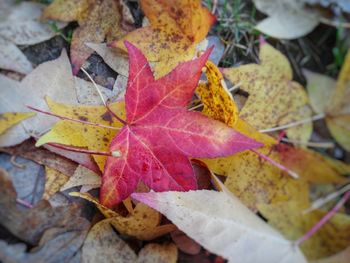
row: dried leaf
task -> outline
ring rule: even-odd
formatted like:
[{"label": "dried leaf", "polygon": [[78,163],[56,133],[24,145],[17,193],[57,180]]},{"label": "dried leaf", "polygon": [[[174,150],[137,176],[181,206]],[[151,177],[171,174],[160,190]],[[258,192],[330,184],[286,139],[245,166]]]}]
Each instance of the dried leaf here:
[{"label": "dried leaf", "polygon": [[[311,116],[311,109],[309,109],[308,98],[303,88],[299,83],[292,81],[292,69],[286,57],[281,53],[268,44],[262,41],[260,47],[260,65],[254,64],[250,64],[233,68],[227,68],[223,70],[224,75],[232,82],[236,84],[240,83],[240,88],[249,93],[249,97],[238,116],[247,122],[258,130],[273,128],[273,127],[291,123]],[[302,142],[307,142],[311,136],[312,128],[312,123],[307,123],[287,130],[287,135],[292,139]]]},{"label": "dried leaf", "polygon": [[344,250],[332,256],[318,260],[310,262],[312,263],[347,263],[349,259],[350,255],[350,246]]},{"label": "dried leaf", "polygon": [[226,192],[219,192],[204,190],[199,190],[195,191],[184,192],[142,193],[133,193],[132,197],[156,209],[162,213],[174,223],[183,231],[211,252],[223,256],[230,262],[235,262],[238,258],[243,262],[259,262],[262,258],[268,262],[306,262],[302,254],[297,247],[293,247],[292,243],[284,238],[248,209],[236,198],[230,195]]},{"label": "dried leaf", "polygon": [[125,39],[131,42],[141,49],[149,62],[157,62],[154,69],[156,78],[163,76],[170,72],[179,62],[190,60],[195,54],[195,45],[205,38],[211,26],[215,22],[215,17],[205,8],[201,6],[201,1],[197,0],[193,1],[176,0],[175,2],[171,2],[150,0],[142,0],[140,3],[142,9],[149,21],[151,25],[140,28],[129,33],[123,38],[112,43],[111,46],[117,47],[126,51],[123,43]]},{"label": "dried leaf", "polygon": [[54,169],[47,167],[45,167],[46,182],[45,183],[45,190],[43,195],[43,199],[47,200],[57,192],[60,190],[61,186],[65,184],[69,179],[69,176],[66,175]]},{"label": "dried leaf", "polygon": [[139,253],[139,254],[138,258],[136,262],[139,263],[155,263],[153,262],[162,263],[175,263],[177,262],[178,252],[177,247],[172,243],[166,244],[162,244],[150,243],[145,246]]},{"label": "dried leaf", "polygon": [[319,17],[315,11],[305,9],[305,1],[273,0],[253,0],[258,10],[270,16],[257,24],[256,29],[263,33],[276,38],[287,39],[293,39],[301,37],[309,33],[318,25],[319,21]]},{"label": "dried leaf", "polygon": [[0,37],[0,68],[15,71],[23,74],[27,74],[30,73],[33,69],[32,65],[30,62],[17,46],[11,42]]},{"label": "dried leaf", "polygon": [[36,113],[2,113],[4,114],[0,114],[0,134],[4,133],[6,130],[22,121],[23,120],[36,115],[34,114]]},{"label": "dried leaf", "polygon": [[99,187],[101,184],[101,177],[92,171],[82,166],[78,166],[74,173],[63,186],[60,187],[60,191],[63,191],[77,186],[92,185],[96,185]]},{"label": "dried leaf", "polygon": [[[37,68],[28,75],[20,82],[15,81],[0,74],[1,97],[0,98],[0,113],[9,112],[28,112],[29,110],[25,105],[30,105],[47,111],[47,107],[44,100],[44,96],[49,96],[53,97],[59,102],[72,104],[77,103],[76,94],[74,88],[74,80],[70,70],[70,64],[66,53],[63,51],[60,57],[57,59],[40,64]],[[10,146],[21,143],[32,135],[39,136],[56,122],[56,118],[45,116],[38,114],[36,116],[28,120],[23,121],[21,124],[9,129],[9,130],[0,136],[0,146]]]},{"label": "dried leaf", "polygon": [[0,194],[0,219],[2,226],[6,227],[12,234],[32,245],[34,245],[38,243],[43,233],[48,229],[53,227],[62,228],[73,225],[76,223],[81,221],[81,218],[77,217],[77,205],[62,206],[53,209],[47,201],[43,200],[31,209],[26,209],[24,210],[17,207],[16,200],[16,193],[6,173],[2,170],[0,170],[1,189]]},{"label": "dried leaf", "polygon": [[79,27],[73,32],[71,47],[71,56],[73,67],[73,74],[76,75],[85,61],[93,52],[93,50],[85,45],[85,43],[102,43],[106,37],[108,41],[119,38],[125,34],[125,30],[121,26],[122,21],[121,8],[119,5],[119,1],[109,0],[101,0],[97,2],[89,0],[71,0],[67,1],[57,0],[45,9],[42,17],[46,19],[51,19],[69,22],[76,21],[79,23]]},{"label": "dried leaf", "polygon": [[158,212],[144,204],[141,203],[137,204],[132,213],[128,217],[124,217],[106,207],[101,204],[93,197],[87,193],[78,193],[74,192],[69,194],[73,196],[78,196],[87,200],[94,203],[96,206],[105,217],[111,219],[110,223],[122,234],[132,236],[142,240],[151,240],[158,237],[168,233],[176,229],[174,225],[170,224],[160,225],[161,216]]},{"label": "dried leaf", "polygon": [[95,224],[89,232],[83,246],[82,251],[82,262],[87,263],[93,263],[97,262],[102,263],[106,262],[121,263],[136,262],[137,257],[134,251],[121,239],[118,236],[113,229],[111,225],[111,219],[105,219]]}]

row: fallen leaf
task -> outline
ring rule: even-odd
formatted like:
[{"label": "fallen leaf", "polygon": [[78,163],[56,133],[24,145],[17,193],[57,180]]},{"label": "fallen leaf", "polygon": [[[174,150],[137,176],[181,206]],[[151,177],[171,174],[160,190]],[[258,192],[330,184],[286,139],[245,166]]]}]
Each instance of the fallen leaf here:
[{"label": "fallen leaf", "polygon": [[28,159],[35,161],[35,162],[54,169],[59,171],[62,173],[70,176],[73,175],[78,165],[74,162],[45,149],[35,147],[35,143],[33,140],[29,140],[17,146],[4,148],[0,146],[0,151],[8,153],[12,155],[21,156]]},{"label": "fallen leaf", "polygon": [[155,263],[153,262],[162,263],[175,263],[177,262],[178,252],[177,248],[173,243],[163,244],[150,243],[143,247],[138,256],[137,263]]},{"label": "fallen leaf", "polygon": [[[33,69],[31,64],[23,53],[16,45],[32,45],[52,38],[56,33],[51,30],[48,24],[41,23],[39,20],[44,5],[40,4],[41,3],[27,2],[15,3],[15,1],[1,1],[0,6],[2,10],[0,25],[0,68],[16,71],[23,74],[29,74]],[[58,23],[56,27],[61,28],[66,25],[63,23]]]},{"label": "fallen leaf", "polygon": [[268,262],[306,262],[298,247],[294,247],[292,243],[281,236],[278,232],[274,230],[242,204],[238,199],[230,195],[226,192],[218,192],[206,190],[198,190],[189,192],[135,193],[131,194],[133,198],[146,204],[161,212],[179,228],[211,252],[223,256],[230,262],[235,262],[238,258],[243,262],[259,262],[262,258]]},{"label": "fallen leaf", "polygon": [[201,73],[201,69],[206,61],[211,50],[209,50],[199,58],[179,65],[168,75],[155,81],[146,59],[136,47],[126,42],[129,53],[129,81],[125,97],[126,105],[126,124],[113,140],[110,146],[110,152],[119,152],[120,158],[108,157],[103,175],[100,198],[102,204],[109,207],[119,203],[132,193],[141,179],[147,186],[156,191],[177,190],[183,191],[196,188],[196,182],[192,167],[188,157],[214,157],[233,154],[240,151],[261,146],[261,144],[244,136],[218,121],[212,120],[197,112],[188,112],[186,107],[192,96]]},{"label": "fallen leaf", "polygon": [[[261,41],[259,54],[260,64],[250,64],[241,66],[234,68],[227,68],[223,69],[224,75],[232,82],[236,84],[240,83],[240,88],[249,93],[249,97],[239,114],[240,117],[258,130],[267,129],[286,124],[292,123],[311,116],[311,109],[309,108],[307,95],[303,87],[298,83],[292,80],[292,70],[290,64],[284,55],[265,42]],[[287,129],[287,134],[291,139],[302,142],[307,142],[311,136],[312,130],[312,123],[307,123],[296,127]]]},{"label": "fallen leaf", "polygon": [[183,232],[182,231],[177,229],[177,230],[174,231],[170,233],[173,241],[176,245],[179,250],[187,254],[194,255],[196,255],[200,253],[201,249],[201,245],[199,244],[191,238],[189,237]]},{"label": "fallen leaf", "polygon": [[347,263],[349,259],[350,255],[350,246],[344,250],[332,256],[318,260],[314,261],[311,261],[311,263]]},{"label": "fallen leaf", "polygon": [[47,167],[45,167],[45,175],[46,179],[45,186],[45,190],[43,195],[43,199],[47,200],[57,192],[60,190],[61,186],[65,184],[69,179],[69,176],[66,175],[54,169]]},{"label": "fallen leaf", "polygon": [[113,69],[117,73],[126,77],[128,76],[128,59],[124,52],[119,51],[115,49],[109,48],[107,47],[106,43],[99,44],[91,43],[85,44],[92,49],[99,55],[104,59],[105,63]]},{"label": "fallen leaf", "polygon": [[111,219],[110,223],[122,234],[123,234],[135,237],[141,240],[151,240],[168,233],[176,229],[174,225],[170,224],[160,225],[161,215],[155,210],[146,205],[141,203],[137,204],[133,211],[133,213],[126,217],[122,216],[116,212],[104,206],[98,202],[99,201],[87,193],[78,193],[74,192],[69,194],[72,196],[77,196],[85,199],[95,204],[96,206],[105,217]]},{"label": "fallen leaf", "polygon": [[0,68],[15,71],[23,74],[27,74],[30,73],[33,69],[32,65],[25,55],[22,52],[16,45],[11,42],[0,37]]},{"label": "fallen leaf", "polygon": [[143,51],[149,62],[156,62],[154,69],[156,78],[162,77],[171,71],[178,63],[192,59],[196,53],[195,45],[205,38],[211,26],[215,21],[215,17],[205,8],[201,4],[200,0],[190,1],[177,0],[174,2],[168,2],[164,1],[160,2],[155,0],[142,0],[140,4],[145,15],[148,19],[151,25],[140,28],[128,33],[125,37],[110,44],[112,46],[125,50],[124,41],[127,40],[134,44]]},{"label": "fallen leaf", "polygon": [[255,28],[263,33],[276,38],[285,39],[295,39],[308,34],[319,24],[319,15],[315,11],[306,9],[305,1],[272,0],[254,0],[255,5],[258,10],[269,16],[262,21],[260,21]]},{"label": "fallen leaf", "polygon": [[350,98],[350,51],[348,51],[341,70],[339,74],[337,82],[326,76],[307,71],[305,74],[308,83],[307,87],[313,109],[317,112],[325,115],[326,123],[329,130],[336,141],[344,148],[348,151],[350,151],[350,110],[348,102]]},{"label": "fallen leaf", "polygon": [[[114,118],[104,106],[80,105],[68,105],[54,102],[51,98],[47,97],[46,100],[48,106],[52,112],[59,115],[83,121],[87,121],[110,127],[114,127],[114,129],[73,122],[65,120],[57,122],[51,129],[50,131],[43,136],[37,141],[36,146],[40,146],[47,143],[55,143],[80,147],[86,147],[91,150],[108,151],[110,142],[121,126],[121,123]],[[125,113],[123,102],[118,102],[110,105],[110,107],[119,117],[124,118]],[[94,158],[102,172],[107,157],[99,155],[93,155]]]},{"label": "fallen leaf", "polygon": [[69,178],[65,183],[65,184],[60,187],[60,191],[63,191],[77,186],[92,185],[101,185],[101,177],[92,171],[82,166],[78,166],[73,175],[69,177]]},{"label": "fallen leaf", "polygon": [[86,46],[85,43],[102,43],[107,37],[107,41],[122,37],[126,32],[121,26],[122,19],[121,12],[121,8],[119,1],[109,0],[99,0],[98,2],[89,0],[73,0],[65,1],[57,0],[44,9],[43,19],[50,19],[68,22],[77,21],[80,26],[73,32],[71,47],[71,57],[73,69],[73,74],[76,75],[85,61],[93,52],[93,50]]},{"label": "fallen leaf", "polygon": [[[15,81],[3,75],[0,75],[1,90],[0,105],[0,113],[9,112],[28,112],[29,110],[25,105],[30,105],[47,111],[47,107],[44,100],[44,96],[49,96],[53,97],[59,102],[72,104],[77,103],[76,94],[74,87],[74,80],[70,70],[70,63],[64,50],[58,59],[57,59],[40,64],[38,67],[29,74],[20,82]],[[5,133],[0,136],[0,146],[11,146],[22,142],[32,136],[39,136],[56,122],[56,118],[45,116],[39,114],[28,120],[24,120],[21,124],[9,129]]]},{"label": "fallen leaf", "polygon": [[[284,203],[265,205],[259,205],[259,210],[272,226],[279,230],[287,239],[296,239],[301,237],[323,217],[328,212],[318,210],[305,214],[301,213],[309,206],[307,202],[297,202],[293,201]],[[302,243],[300,247],[308,259],[311,260],[319,259],[325,257],[330,256],[346,248],[350,243],[349,237],[350,225],[350,217],[344,214],[337,213],[311,237]]]},{"label": "fallen leaf", "polygon": [[6,130],[22,121],[22,120],[35,116],[35,113],[2,113],[4,114],[0,114],[0,134],[4,133]]},{"label": "fallen leaf", "polygon": [[73,225],[76,223],[81,221],[81,218],[77,216],[78,207],[74,204],[67,206],[58,207],[53,209],[47,201],[43,200],[41,201],[31,209],[21,209],[17,207],[16,198],[16,193],[6,172],[0,169],[0,177],[2,189],[0,192],[0,220],[2,225],[15,236],[23,240],[32,245],[36,245],[39,241],[44,232],[50,228],[63,228],[69,225]]},{"label": "fallen leaf", "polygon": [[82,262],[88,263],[101,262],[101,263],[108,262],[124,263],[131,262],[136,262],[137,256],[133,250],[121,239],[118,236],[114,230],[111,224],[111,219],[105,219],[95,224],[89,232],[83,246],[82,251]]}]

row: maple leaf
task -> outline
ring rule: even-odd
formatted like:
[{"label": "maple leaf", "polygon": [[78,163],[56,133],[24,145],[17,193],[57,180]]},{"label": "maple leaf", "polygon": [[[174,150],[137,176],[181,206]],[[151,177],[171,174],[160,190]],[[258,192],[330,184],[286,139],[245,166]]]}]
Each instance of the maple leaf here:
[{"label": "maple leaf", "polygon": [[112,41],[113,39],[122,37],[126,32],[126,30],[122,28],[122,23],[121,6],[119,6],[118,1],[110,0],[101,0],[97,1],[91,0],[55,0],[52,4],[45,9],[43,15],[43,19],[52,19],[67,22],[78,21],[79,27],[73,32],[71,47],[71,57],[73,68],[73,74],[76,75],[85,61],[94,51],[84,44],[90,42],[95,43],[102,43],[106,37],[108,41]]},{"label": "maple leaf", "polygon": [[[292,80],[292,69],[290,63],[284,55],[261,39],[259,56],[260,60],[260,64],[250,64],[241,66],[234,68],[227,68],[223,69],[224,76],[232,82],[236,84],[240,84],[241,89],[249,93],[248,99],[239,114],[240,117],[258,130],[267,129],[297,121],[303,118],[311,116],[311,110],[308,104],[309,103],[307,95],[303,87],[298,83]],[[312,130],[312,123],[307,123],[296,127],[287,129],[287,135],[292,139],[302,142],[307,142],[311,136]]]},{"label": "maple leaf", "polygon": [[308,82],[307,87],[312,107],[315,112],[325,115],[326,124],[335,140],[343,147],[350,152],[350,109],[349,105],[350,95],[350,51],[348,51],[338,77],[338,80],[336,81],[329,77],[319,74],[306,71],[305,74]]},{"label": "maple leaf", "polygon": [[123,38],[112,42],[109,46],[117,47],[126,51],[124,44],[125,39],[133,43],[139,47],[147,57],[148,61],[152,62],[156,62],[155,67],[155,75],[157,78],[163,76],[168,73],[180,62],[192,59],[196,51],[195,45],[205,38],[211,26],[215,22],[215,18],[206,8],[202,7],[200,0],[189,1],[185,0],[168,1],[146,0],[141,0],[140,4],[143,11],[150,22],[150,26],[140,28],[129,33]]},{"label": "maple leaf", "polygon": [[103,176],[100,197],[102,205],[110,207],[118,203],[130,195],[136,187],[140,179],[148,186],[156,191],[176,190],[181,191],[196,189],[196,182],[193,170],[188,157],[215,157],[228,155],[263,145],[239,133],[220,122],[208,118],[200,113],[187,111],[186,107],[193,94],[201,74],[201,69],[204,65],[212,49],[207,50],[200,58],[180,64],[169,74],[157,80],[154,79],[151,69],[145,57],[138,49],[128,42],[125,42],[129,55],[129,78],[125,97],[126,111],[126,124],[113,140],[110,145],[110,151],[118,153],[120,157],[108,157]]}]

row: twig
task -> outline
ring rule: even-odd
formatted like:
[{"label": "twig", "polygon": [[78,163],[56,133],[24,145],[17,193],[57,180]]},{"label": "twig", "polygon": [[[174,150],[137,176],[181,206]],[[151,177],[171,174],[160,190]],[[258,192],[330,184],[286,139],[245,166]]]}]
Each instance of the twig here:
[{"label": "twig", "polygon": [[84,124],[104,128],[116,130],[120,130],[121,128],[109,126],[92,122],[80,120],[75,119],[59,115],[49,112],[35,108],[31,106],[26,106],[30,109],[41,113],[44,114],[56,117],[61,119],[70,121]]},{"label": "twig", "polygon": [[33,208],[33,205],[31,204],[26,201],[19,198],[17,198],[16,201],[17,203],[22,205],[28,208]]},{"label": "twig", "polygon": [[301,125],[306,123],[311,122],[322,119],[325,117],[325,114],[321,113],[321,114],[316,115],[309,118],[304,119],[294,122],[284,125],[272,128],[267,129],[259,130],[260,132],[265,133],[277,131],[293,127]]},{"label": "twig", "polygon": [[320,20],[321,23],[335,27],[350,28],[350,23],[343,22],[337,21],[333,21],[323,17],[321,17]]},{"label": "twig", "polygon": [[255,153],[260,157],[283,171],[287,172],[290,176],[296,179],[300,178],[299,177],[299,175],[293,171],[292,171],[286,167],[280,164],[274,160],[263,154],[259,152],[254,149],[251,149],[249,150]]},{"label": "twig", "polygon": [[61,149],[70,151],[75,152],[91,154],[98,155],[108,156],[112,156],[114,155],[110,152],[100,151],[94,150],[90,150],[78,147],[70,146],[65,145],[56,143],[47,143],[47,145]]},{"label": "twig", "polygon": [[294,240],[294,244],[298,246],[302,243],[308,239],[318,231],[334,214],[346,203],[350,196],[350,191],[349,191],[345,193],[345,194],[331,210],[317,223],[309,230],[306,234],[295,241]]},{"label": "twig", "polygon": [[12,155],[10,159],[11,164],[16,167],[21,169],[25,169],[26,166],[24,164],[20,164],[16,162],[16,157],[17,157],[16,155]]},{"label": "twig", "polygon": [[317,209],[321,207],[328,202],[336,198],[346,192],[350,190],[350,184],[348,184],[346,185],[340,189],[316,200],[315,200],[309,208],[304,210],[302,214],[306,214]]},{"label": "twig", "polygon": [[322,148],[334,148],[335,146],[336,145],[332,142],[304,142],[293,140],[288,139],[286,138],[282,138],[281,141],[295,144],[309,146],[309,147]]}]

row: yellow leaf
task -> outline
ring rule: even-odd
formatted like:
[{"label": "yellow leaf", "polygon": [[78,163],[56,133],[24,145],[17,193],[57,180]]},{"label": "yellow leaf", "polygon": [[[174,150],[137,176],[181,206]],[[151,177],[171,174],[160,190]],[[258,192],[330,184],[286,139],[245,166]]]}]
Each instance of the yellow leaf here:
[{"label": "yellow leaf", "polygon": [[[299,83],[292,81],[292,72],[290,64],[284,55],[266,43],[262,43],[260,50],[260,64],[252,64],[236,67],[238,68],[227,68],[223,70],[224,75],[232,82],[236,84],[240,84],[241,89],[249,93],[249,96],[239,115],[242,119],[246,121],[258,130],[267,129],[291,123],[311,116],[311,110],[308,104],[308,98],[304,89]],[[308,141],[311,135],[312,127],[312,123],[307,123],[287,130],[287,134],[291,139],[303,142]]]},{"label": "yellow leaf", "polygon": [[212,61],[207,61],[206,66],[206,74],[208,81],[207,83],[200,83],[196,90],[200,98],[204,105],[202,113],[213,119],[218,120],[233,128],[238,119],[238,110],[236,105],[230,92],[227,88],[224,81],[221,73]]},{"label": "yellow leaf", "polygon": [[14,113],[8,112],[10,113],[6,113],[0,114],[0,134],[4,133],[5,131],[23,120],[33,116],[36,114],[34,113]]},{"label": "yellow leaf", "polygon": [[[38,140],[36,145],[39,146],[48,143],[56,143],[80,147],[86,147],[90,150],[107,151],[109,150],[109,145],[112,139],[119,130],[78,123],[64,120],[56,123],[48,133],[47,133]],[[57,103],[47,97],[47,103],[51,111],[55,114],[79,120],[92,122],[98,124],[119,128],[123,125],[113,118],[106,108],[103,106],[68,105]],[[124,102],[110,104],[110,106],[115,113],[120,117],[125,118]],[[93,155],[102,172],[106,160],[106,156]]]},{"label": "yellow leaf", "polygon": [[[302,203],[293,201],[295,202],[290,202],[266,205],[259,205],[259,210],[272,226],[279,230],[285,237],[291,240],[295,240],[301,237],[323,217],[327,213],[321,210],[317,210],[307,214],[303,214],[302,211],[309,207],[306,201]],[[308,259],[312,260],[330,256],[346,248],[350,243],[349,237],[350,229],[350,217],[344,214],[337,213],[310,238],[301,244],[301,248]]]},{"label": "yellow leaf", "polygon": [[69,176],[66,175],[52,168],[45,166],[45,180],[46,178],[45,184],[45,188],[43,196],[43,198],[47,200],[57,192],[60,190],[61,186],[65,184],[69,179]]},{"label": "yellow leaf", "polygon": [[178,63],[192,59],[196,50],[195,45],[204,39],[215,19],[206,8],[202,7],[200,0],[181,0],[169,1],[141,0],[140,3],[142,9],[149,21],[151,25],[133,31],[129,33],[123,38],[116,41],[110,45],[120,48],[126,51],[123,41],[127,40],[140,48],[150,62],[156,62],[154,69],[156,78],[163,76],[171,71]]},{"label": "yellow leaf", "polygon": [[69,195],[81,197],[95,204],[100,211],[106,218],[111,218],[112,220],[110,222],[120,233],[135,237],[142,240],[150,240],[163,235],[172,231],[177,228],[172,224],[160,225],[161,215],[160,213],[146,205],[142,203],[138,203],[134,209],[132,214],[126,217],[121,216],[116,212],[106,207],[99,203],[99,201],[87,193],[80,193],[74,192]]}]

